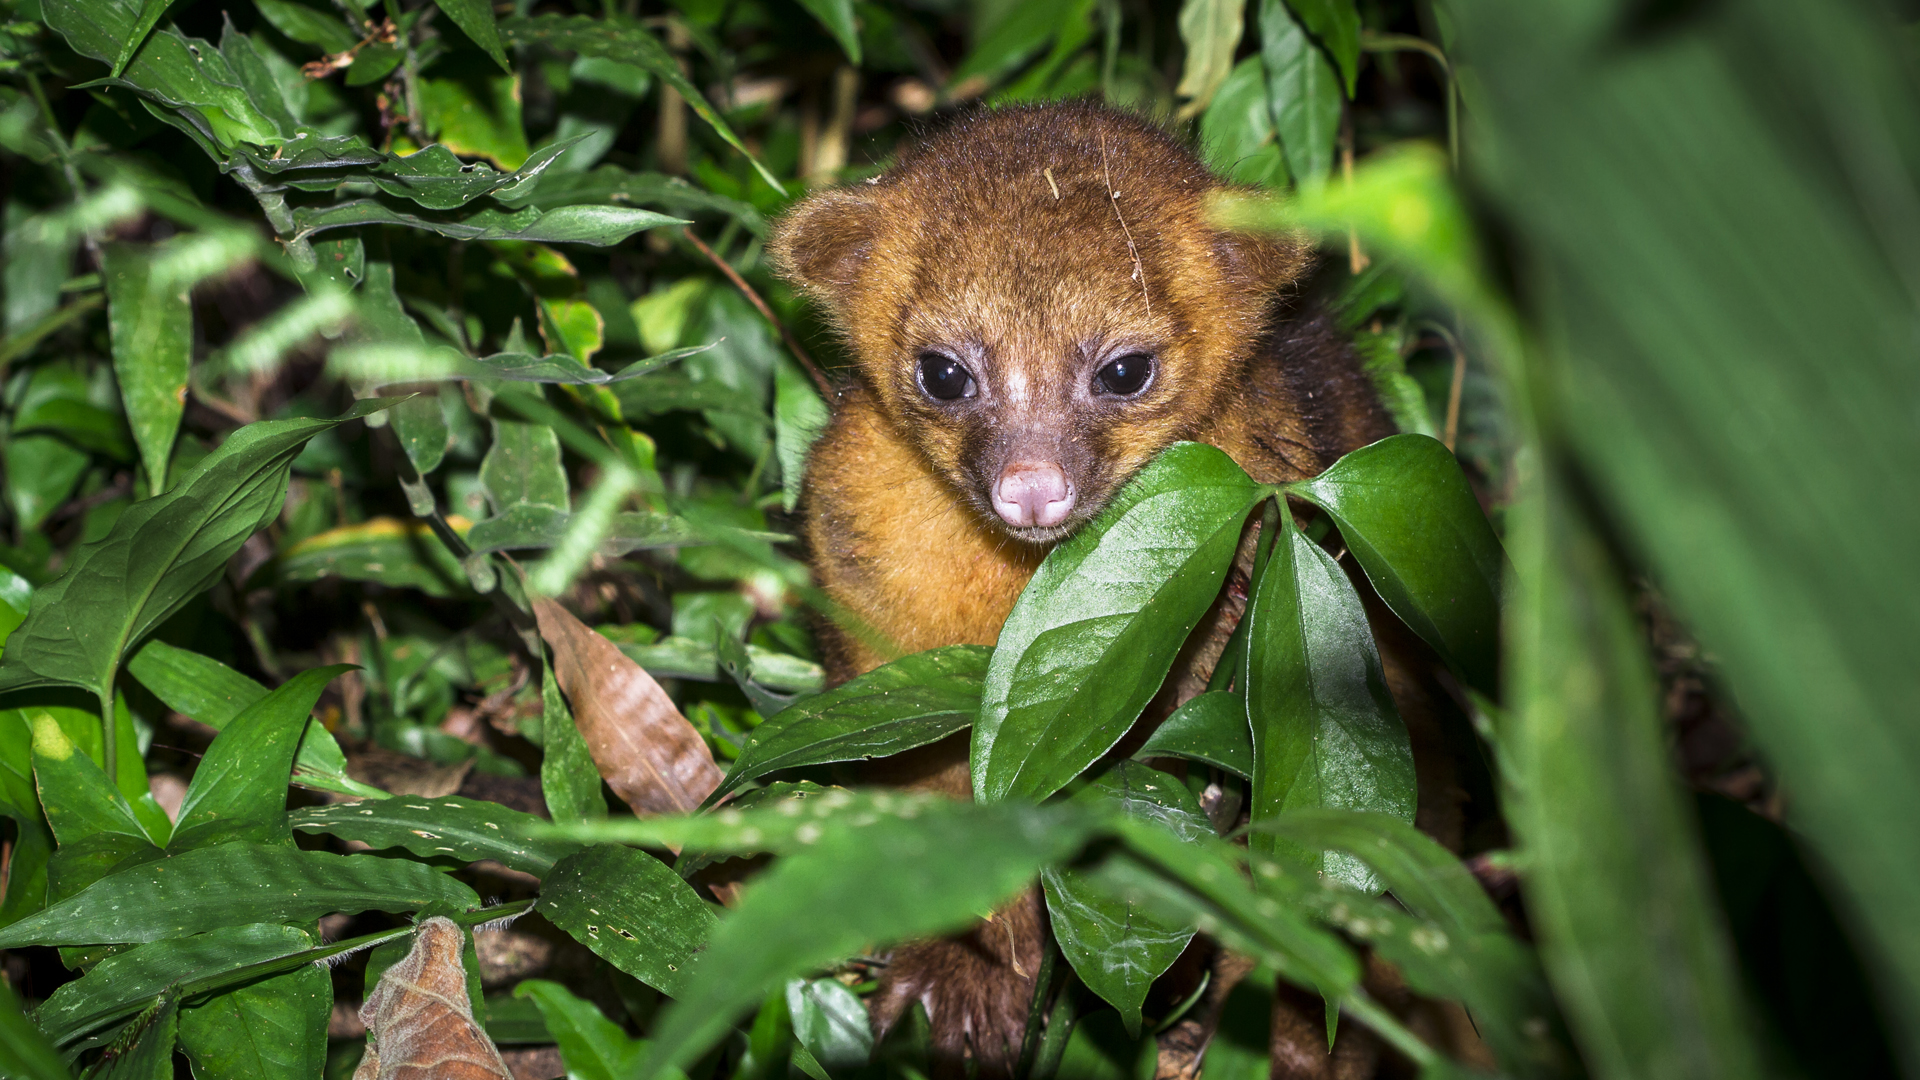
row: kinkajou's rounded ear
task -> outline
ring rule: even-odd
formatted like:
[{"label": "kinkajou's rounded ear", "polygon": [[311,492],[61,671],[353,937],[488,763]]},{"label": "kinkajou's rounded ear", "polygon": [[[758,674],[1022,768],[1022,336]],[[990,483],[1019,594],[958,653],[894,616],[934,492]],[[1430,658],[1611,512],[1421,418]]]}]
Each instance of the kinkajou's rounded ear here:
[{"label": "kinkajou's rounded ear", "polygon": [[1203,213],[1213,231],[1210,244],[1211,252],[1227,282],[1238,291],[1274,298],[1304,277],[1313,264],[1314,250],[1310,238],[1302,231],[1272,231],[1260,206],[1263,195],[1243,188],[1220,187],[1202,199]]},{"label": "kinkajou's rounded ear", "polygon": [[801,201],[774,224],[766,251],[775,270],[808,297],[824,305],[837,320],[845,315],[876,236],[875,218],[877,210],[869,194],[859,188],[826,190]]}]

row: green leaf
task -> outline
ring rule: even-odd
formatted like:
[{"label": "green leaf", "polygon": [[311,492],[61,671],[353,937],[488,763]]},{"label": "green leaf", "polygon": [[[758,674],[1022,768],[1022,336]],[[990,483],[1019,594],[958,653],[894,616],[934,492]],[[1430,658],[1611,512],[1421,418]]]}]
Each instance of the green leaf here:
[{"label": "green leaf", "polygon": [[312,436],[384,407],[386,403],[362,403],[337,419],[265,421],[240,428],[165,494],[134,503],[120,516],[104,539],[78,548],[62,575],[37,591],[32,612],[8,640],[0,665],[0,690],[65,685],[82,688],[107,699],[124,653],[220,577],[228,561],[254,532],[276,517],[283,502],[291,460]]},{"label": "green leaf", "polygon": [[[127,672],[170,708],[220,731],[236,717],[268,694],[266,688],[216,660],[152,639],[127,662]],[[316,720],[308,720],[294,764],[294,783],[313,789],[378,798],[387,793],[347,777],[345,756],[334,736]]]},{"label": "green leaf", "polygon": [[[1361,600],[1338,563],[1294,528],[1285,513],[1282,527],[1247,610],[1246,706],[1253,737],[1253,772],[1249,814],[1256,823],[1293,809],[1330,807],[1376,811],[1411,821],[1415,810],[1415,776],[1410,740],[1393,702]],[[1316,870],[1363,891],[1378,891],[1372,872],[1347,856],[1323,853],[1309,859]],[[1269,856],[1287,849],[1268,833],[1250,838],[1251,849]]]},{"label": "green leaf", "polygon": [[[192,309],[186,284],[168,288],[150,278],[146,253],[130,245],[110,244],[103,249],[102,275],[109,300],[109,315],[114,369],[126,415],[146,476],[148,493],[157,493],[165,487],[172,449],[183,412],[193,340]],[[164,7],[165,0],[150,0],[150,6]]]},{"label": "green leaf", "polygon": [[5,479],[8,507],[22,527],[29,530],[37,529],[55,509],[65,502],[91,463],[89,454],[62,439],[48,435],[15,435],[7,440],[5,447],[6,475]]},{"label": "green leaf", "polygon": [[607,1019],[595,1005],[576,996],[559,983],[538,979],[529,979],[518,983],[513,992],[515,999],[531,999],[538,1007],[567,1067],[569,1080],[622,1080],[635,1074],[646,1051],[647,1043],[629,1037],[619,1025]]},{"label": "green leaf", "polygon": [[774,370],[775,394],[774,411],[775,455],[780,466],[784,509],[791,513],[799,503],[807,458],[813,444],[824,431],[830,418],[829,409],[804,371],[790,358],[781,356]]},{"label": "green leaf", "polygon": [[[1176,960],[1194,935],[1193,925],[1167,924],[1141,911],[1128,899],[1102,891],[1092,879],[1071,868],[1050,867],[1041,873],[1053,932],[1062,952],[1086,986],[1116,1008],[1130,1036],[1139,1036],[1142,1004],[1152,983]],[[1213,836],[1213,828],[1185,786],[1171,776],[1135,762],[1120,761],[1072,797],[1076,802],[1115,810],[1165,827],[1184,840]]]},{"label": "green leaf", "polygon": [[1698,1076],[1755,1076],[1762,1072],[1742,985],[1698,840],[1689,802],[1675,777],[1645,643],[1603,543],[1563,490],[1537,482],[1514,510],[1518,594],[1511,630],[1511,710],[1498,728],[1503,771],[1509,791],[1503,807],[1525,858],[1529,918],[1585,1056],[1601,1076],[1626,1077],[1679,1066]]},{"label": "green leaf", "polygon": [[511,68],[501,44],[492,5],[485,0],[435,0],[438,7],[477,45],[505,71],[511,73]]},{"label": "green leaf", "polygon": [[1183,117],[1195,115],[1206,109],[1234,66],[1233,58],[1244,30],[1246,0],[1183,0],[1178,20],[1178,29],[1187,51],[1181,79],[1174,93],[1188,100],[1181,111]]},{"label": "green leaf", "polygon": [[127,35],[116,57],[110,66],[112,75],[117,77],[122,73],[128,62],[171,4],[173,0],[143,0],[131,34]]},{"label": "green leaf", "polygon": [[546,876],[535,911],[620,970],[669,995],[681,997],[698,965],[706,962],[704,953],[718,920],[714,908],[702,900],[685,881],[666,864],[648,853],[605,843],[560,859]]},{"label": "green leaf", "polygon": [[136,1013],[153,998],[170,987],[192,983],[198,990],[221,986],[221,977],[263,962],[297,954],[314,947],[310,933],[287,925],[247,924],[220,928],[218,932],[144,944],[101,960],[81,978],[60,987],[37,1012],[36,1021],[49,1038],[62,1045],[89,1034],[108,1023]]},{"label": "green leaf", "polygon": [[1211,765],[1249,780],[1253,773],[1253,753],[1247,707],[1241,694],[1215,690],[1198,695],[1181,706],[1168,716],[1134,755],[1135,759],[1157,757],[1176,757]]},{"label": "green leaf", "polygon": [[1242,60],[1222,83],[1200,120],[1200,146],[1210,168],[1233,182],[1275,188],[1283,186],[1287,178],[1285,159],[1279,148],[1269,105],[1265,68],[1261,56],[1255,55]]},{"label": "green leaf", "polygon": [[327,1030],[333,1002],[332,978],[326,965],[306,964],[287,972],[220,994],[181,1011],[178,1034],[180,1047],[192,1064],[195,1080],[257,1080],[262,1077],[309,1077],[321,1075],[327,1058]]},{"label": "green leaf", "polygon": [[322,690],[333,678],[355,668],[350,664],[307,670],[243,710],[217,736],[196,768],[179,810],[173,844],[178,849],[187,845],[204,845],[217,839],[277,840],[287,837],[283,813],[297,749]]},{"label": "green leaf", "polygon": [[1355,91],[1360,48],[1361,19],[1354,0],[1286,0],[1292,13],[1332,59],[1341,77],[1347,98],[1351,99]]},{"label": "green leaf", "polygon": [[788,982],[786,992],[789,1016],[794,1036],[821,1068],[837,1073],[861,1068],[869,1064],[873,1049],[873,1034],[866,1006],[848,987],[833,978],[812,980],[794,979]]},{"label": "green leaf", "polygon": [[416,474],[423,479],[436,470],[444,459],[452,439],[438,394],[420,394],[400,402],[392,408],[389,424]]},{"label": "green leaf", "polygon": [[1500,604],[1506,560],[1500,544],[1452,453],[1436,440],[1419,434],[1395,435],[1344,456],[1318,477],[1290,486],[1288,491],[1325,509],[1383,601],[1473,687],[1489,695],[1497,693]]},{"label": "green leaf", "polygon": [[812,14],[840,45],[851,64],[857,67],[863,62],[858,28],[856,24],[853,0],[798,0],[802,7]]},{"label": "green leaf", "polygon": [[6,980],[0,980],[0,1073],[23,1080],[72,1080],[72,1075],[65,1066],[60,1056],[35,1023],[24,1015],[18,998]]},{"label": "green leaf", "polygon": [[33,770],[41,808],[56,838],[63,846],[103,834],[130,838],[142,844],[164,843],[166,836],[151,837],[127,800],[90,756],[80,751],[53,716],[41,709],[32,715]]},{"label": "green leaf", "polygon": [[[918,807],[911,818],[871,812],[815,825],[815,832],[800,837],[804,849],[778,860],[716,931],[695,972],[655,1027],[652,1050],[639,1076],[650,1078],[694,1060],[730,1029],[737,1016],[783,980],[854,953],[867,945],[957,930],[1027,885],[1040,867],[1076,852],[1092,831],[1095,821],[1074,808],[1017,803],[977,804],[938,799],[904,804]],[[779,810],[743,814],[747,821],[774,826]]]},{"label": "green leaf", "polygon": [[[577,516],[542,506],[521,504],[513,507],[500,516],[476,523],[466,536],[469,547],[476,552],[551,548],[560,545],[572,526]],[[677,547],[700,543],[705,539],[685,521],[673,515],[651,511],[618,512],[612,515],[609,532],[596,548],[603,555],[618,556],[637,550]]]},{"label": "green leaf", "polygon": [[138,1017],[129,1023],[109,1045],[97,1069],[89,1072],[89,1080],[173,1080],[173,1052],[175,1048],[180,997],[171,991],[163,994]]},{"label": "green leaf", "polygon": [[231,843],[193,850],[126,870],[97,882],[80,893],[0,931],[0,949],[32,944],[66,946],[156,941],[248,922],[310,920],[333,912],[412,911],[436,905],[462,910],[479,907],[479,899],[467,886],[419,862],[365,856],[341,856],[274,845]]},{"label": "green leaf", "polygon": [[680,93],[691,109],[715,130],[726,142],[745,155],[762,178],[779,193],[786,194],[782,185],[751,153],[694,84],[681,71],[673,56],[637,20],[621,17],[595,18],[584,16],[546,15],[503,20],[499,28],[503,40],[517,46],[544,44],[552,48],[629,63],[645,69]]},{"label": "green leaf", "polygon": [[540,770],[541,789],[550,817],[555,823],[564,824],[604,819],[608,813],[602,790],[602,779],[585,738],[580,731],[553,672],[550,660],[543,657],[541,690],[543,707],[541,730],[543,755]]},{"label": "green leaf", "polygon": [[971,765],[975,797],[986,802],[1012,797],[1043,798],[1065,785],[1118,741],[1159,687],[1182,643],[1218,594],[1248,512],[1264,491],[1221,451],[1200,443],[1179,443],[1154,460],[1090,523],[1048,555],[1006,621],[988,670],[979,719],[974,728]]},{"label": "green leaf", "polygon": [[307,833],[325,833],[380,849],[398,847],[424,859],[449,857],[468,863],[490,859],[540,878],[548,874],[558,860],[582,850],[582,844],[541,833],[546,823],[534,816],[489,802],[481,802],[453,796],[431,799],[403,796],[297,809],[286,815],[291,828]]},{"label": "green leaf", "polygon": [[328,16],[308,6],[288,0],[255,0],[256,10],[276,29],[293,40],[316,47],[329,54],[347,52],[358,40],[338,18]]},{"label": "green leaf", "polygon": [[356,199],[319,207],[302,207],[294,210],[295,238],[306,238],[331,229],[377,224],[401,225],[460,240],[520,240],[553,243],[580,243],[598,246],[614,245],[641,231],[665,225],[687,224],[684,220],[644,210],[607,206],[563,206],[544,212],[531,206],[516,212],[486,209],[459,216],[434,212],[411,213],[376,199]]},{"label": "green leaf", "polygon": [[[658,678],[686,678],[713,681],[726,678],[718,669],[714,645],[681,637],[667,637],[651,645],[619,644],[620,651]],[[790,655],[748,644],[747,650],[756,682],[773,690],[811,692],[822,690],[825,682],[824,670],[818,664]]]},{"label": "green leaf", "polygon": [[378,518],[367,522],[331,529],[302,540],[279,558],[280,580],[290,583],[312,582],[329,578],[374,582],[391,587],[416,589],[432,597],[447,598],[466,593],[469,587],[464,567],[424,523],[403,522],[390,518]]},{"label": "green leaf", "polygon": [[517,507],[528,506],[564,513],[571,509],[569,482],[563,463],[558,437],[550,426],[497,417],[491,419],[493,439],[480,467],[480,479],[495,515],[507,515]]},{"label": "green leaf", "polygon": [[418,98],[422,121],[428,135],[442,142],[452,153],[489,158],[503,169],[519,169],[531,155],[524,130],[518,77],[509,76],[436,78],[420,80]]},{"label": "green leaf", "polygon": [[1269,108],[1291,173],[1303,187],[1323,182],[1331,171],[1342,106],[1339,78],[1330,62],[1288,10],[1285,0],[1261,0],[1260,16],[1261,52],[1268,80]]},{"label": "green leaf", "polygon": [[794,704],[756,728],[730,774],[708,799],[713,803],[742,784],[783,768],[885,757],[938,741],[970,725],[979,709],[981,686],[993,650],[984,647],[961,645],[931,650],[893,661],[836,688]]},{"label": "green leaf", "polygon": [[727,215],[758,236],[765,236],[768,227],[764,216],[752,204],[696,187],[683,178],[648,172],[634,173],[612,165],[603,165],[583,173],[546,172],[533,186],[495,193],[495,199],[510,206],[530,204],[546,209],[565,205],[613,203],[635,205],[655,205],[682,216],[709,210]]}]

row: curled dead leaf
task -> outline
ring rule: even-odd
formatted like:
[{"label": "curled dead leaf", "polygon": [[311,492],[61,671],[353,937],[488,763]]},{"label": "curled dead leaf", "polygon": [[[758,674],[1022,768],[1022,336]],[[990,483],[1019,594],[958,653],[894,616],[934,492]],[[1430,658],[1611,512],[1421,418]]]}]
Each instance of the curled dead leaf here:
[{"label": "curled dead leaf", "polygon": [[540,633],[553,652],[553,669],[601,776],[637,814],[675,813],[695,810],[724,778],[701,735],[678,710],[655,680],[607,639],[550,599],[534,601]]},{"label": "curled dead leaf", "polygon": [[352,1080],[514,1080],[495,1045],[473,1017],[462,958],[466,933],[447,918],[435,917],[422,921],[416,931],[414,945],[406,957],[386,970],[359,1013],[368,1033],[367,1050]]}]

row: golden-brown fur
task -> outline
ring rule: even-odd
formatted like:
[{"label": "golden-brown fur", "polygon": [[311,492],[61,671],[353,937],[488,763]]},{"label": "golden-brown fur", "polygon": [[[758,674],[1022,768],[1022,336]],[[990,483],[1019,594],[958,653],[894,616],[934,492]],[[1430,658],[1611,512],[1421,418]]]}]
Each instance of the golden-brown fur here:
[{"label": "golden-brown fur", "polygon": [[[993,644],[1014,602],[1051,545],[1091,517],[1147,461],[1177,440],[1203,440],[1224,450],[1261,482],[1310,477],[1343,453],[1393,431],[1348,350],[1324,323],[1290,316],[1286,300],[1310,261],[1306,247],[1288,238],[1225,233],[1207,223],[1204,203],[1222,184],[1167,133],[1132,115],[1084,103],[975,112],[932,136],[874,181],[809,197],[777,225],[768,251],[777,269],[820,305],[844,336],[856,369],[807,465],[804,530],[819,585],[864,627],[859,634],[824,627],[822,647],[831,679],[838,683],[898,655],[955,643]],[[1031,966],[1045,928],[1031,895],[967,937],[898,950],[877,998],[875,1024],[882,1029],[914,1000],[928,1007],[939,1074],[963,1075],[968,1056],[981,1077],[1007,1074],[1032,995]],[[1073,494],[1072,515],[1056,527],[1020,527],[995,511],[993,483],[1016,463],[1039,460],[1058,467]],[[967,795],[965,741],[959,738],[885,763],[883,779]],[[930,353],[965,365],[978,390],[958,400],[937,400],[915,374]],[[1116,356],[1150,356],[1152,381],[1129,397],[1101,392],[1096,373]],[[1189,656],[1209,668],[1244,603],[1244,593],[1222,599]],[[1206,672],[1176,672],[1164,697],[1190,695]],[[1032,933],[999,953],[981,945],[999,930]]]}]

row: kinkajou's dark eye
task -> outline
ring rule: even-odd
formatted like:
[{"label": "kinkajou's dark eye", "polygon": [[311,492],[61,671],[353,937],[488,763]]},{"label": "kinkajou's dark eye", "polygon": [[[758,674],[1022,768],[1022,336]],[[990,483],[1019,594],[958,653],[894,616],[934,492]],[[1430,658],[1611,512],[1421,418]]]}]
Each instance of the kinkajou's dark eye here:
[{"label": "kinkajou's dark eye", "polygon": [[939,353],[928,351],[920,354],[918,367],[919,381],[922,388],[929,397],[943,401],[951,401],[976,395],[977,387],[969,371],[957,361]]},{"label": "kinkajou's dark eye", "polygon": [[1131,396],[1140,392],[1150,381],[1154,367],[1152,358],[1142,353],[1133,353],[1117,358],[1101,368],[1094,380],[1095,393],[1120,396]]}]

